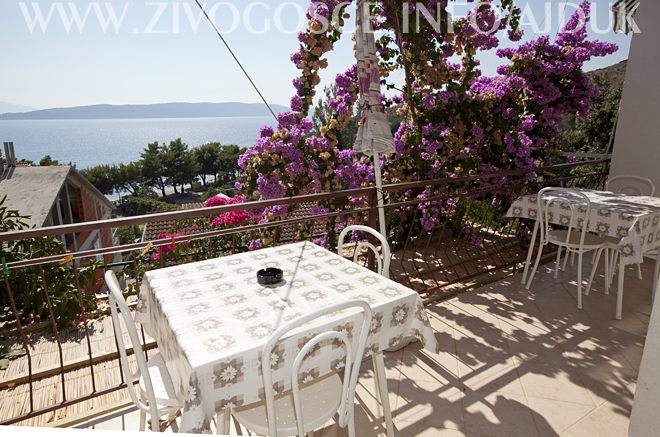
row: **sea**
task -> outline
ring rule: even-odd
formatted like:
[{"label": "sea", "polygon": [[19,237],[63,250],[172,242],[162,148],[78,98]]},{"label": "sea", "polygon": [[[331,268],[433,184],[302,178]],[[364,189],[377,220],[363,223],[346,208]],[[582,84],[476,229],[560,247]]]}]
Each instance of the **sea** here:
[{"label": "sea", "polygon": [[14,143],[16,158],[31,160],[37,163],[44,155],[49,155],[63,164],[73,163],[79,170],[101,164],[119,164],[138,160],[143,149],[150,143],[157,141],[163,143],[180,138],[191,147],[211,142],[219,142],[223,144],[233,144],[243,147],[251,146],[258,137],[260,126],[276,124],[274,118],[269,116],[251,117],[189,118],[155,119],[33,120],[0,120],[0,142],[10,141]]}]

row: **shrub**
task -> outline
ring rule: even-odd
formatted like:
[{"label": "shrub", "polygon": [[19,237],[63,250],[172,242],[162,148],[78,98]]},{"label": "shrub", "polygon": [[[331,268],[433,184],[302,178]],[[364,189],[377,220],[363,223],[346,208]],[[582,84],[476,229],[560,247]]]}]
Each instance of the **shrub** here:
[{"label": "shrub", "polygon": [[126,216],[132,216],[148,214],[152,213],[172,211],[180,209],[179,206],[154,199],[135,196],[129,196],[122,198],[118,205],[118,209],[120,213]]},{"label": "shrub", "polygon": [[136,225],[132,225],[134,226],[129,226],[117,228],[115,232],[115,236],[117,239],[119,244],[121,245],[133,243],[140,240],[142,236],[142,231],[140,227]]},{"label": "shrub", "polygon": [[[57,324],[63,326],[77,319],[83,312],[83,306],[88,312],[96,309],[95,293],[86,291],[86,288],[94,284],[97,269],[102,268],[102,263],[94,260],[78,267],[78,283],[82,289],[78,290],[75,276],[69,263],[45,264],[41,266],[25,267],[7,271],[8,279],[19,315],[24,319],[46,319],[50,314],[45,293],[44,280],[47,285],[48,296],[52,305],[53,315]],[[59,240],[51,237],[26,239],[8,243],[3,249],[3,256],[7,263],[55,255],[65,255],[65,248]],[[6,196],[0,202],[0,231],[5,232],[27,229],[26,221],[30,216],[21,216],[19,212],[3,207]],[[11,319],[8,313],[12,311],[5,282],[1,281],[3,291],[0,297],[0,303],[4,317]]]}]

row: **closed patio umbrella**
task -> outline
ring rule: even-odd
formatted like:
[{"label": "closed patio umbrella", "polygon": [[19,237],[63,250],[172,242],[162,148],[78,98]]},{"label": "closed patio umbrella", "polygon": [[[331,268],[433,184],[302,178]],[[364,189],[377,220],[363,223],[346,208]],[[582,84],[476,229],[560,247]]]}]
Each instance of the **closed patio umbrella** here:
[{"label": "closed patio umbrella", "polygon": [[357,74],[360,97],[360,121],[354,148],[357,152],[373,157],[379,216],[380,232],[387,237],[387,230],[384,211],[384,202],[382,188],[382,177],[380,163],[380,155],[394,152],[394,142],[387,118],[381,99],[381,93],[380,74],[373,31],[371,26],[369,4],[366,0],[357,0],[356,30],[356,44]]}]

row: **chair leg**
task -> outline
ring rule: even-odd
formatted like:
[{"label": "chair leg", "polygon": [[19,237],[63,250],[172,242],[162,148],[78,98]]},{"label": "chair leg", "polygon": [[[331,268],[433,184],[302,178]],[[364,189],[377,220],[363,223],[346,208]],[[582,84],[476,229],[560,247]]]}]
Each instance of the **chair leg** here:
[{"label": "chair leg", "polygon": [[558,246],[557,253],[557,255],[555,263],[554,278],[556,279],[558,278],[558,274],[560,263],[561,258],[562,248],[561,246]]},{"label": "chair leg", "polygon": [[578,255],[578,270],[577,291],[578,309],[582,309],[582,269],[583,253],[581,250]]},{"label": "chair leg", "polygon": [[356,436],[355,423],[354,418],[354,414],[351,414],[350,418],[349,418],[347,426],[348,430],[348,436],[350,437],[354,437]]},{"label": "chair leg", "polygon": [[234,426],[236,430],[237,435],[242,436],[243,436],[242,428],[240,424],[236,418],[235,417],[233,418],[234,422]]},{"label": "chair leg", "polygon": [[639,280],[643,280],[642,270],[641,268],[641,264],[637,264],[637,268],[638,278]]},{"label": "chair leg", "polygon": [[562,267],[562,271],[565,271],[568,263],[568,260],[572,252],[567,248],[566,250],[566,254],[564,260],[563,266]]},{"label": "chair leg", "polygon": [[605,294],[609,296],[610,279],[609,281],[610,275],[610,259],[609,250],[610,249],[606,248],[604,249],[605,253],[605,261],[604,259],[605,267],[605,275],[604,279],[605,285],[604,283],[605,289]]},{"label": "chair leg", "polygon": [[543,245],[540,245],[534,265],[532,270],[529,276],[528,281],[526,287],[527,290],[529,290],[531,286],[531,283],[537,270],[540,260],[542,253]]},{"label": "chair leg", "polygon": [[382,351],[372,355],[376,378],[378,379],[379,390],[384,419],[387,433],[387,437],[393,437],[394,435],[393,423],[389,401],[387,382],[383,356]]},{"label": "chair leg", "polygon": [[171,413],[168,417],[169,425],[174,433],[178,433],[179,432],[179,428],[177,423],[176,422],[177,413],[175,412],[176,413]]},{"label": "chair leg", "polygon": [[660,249],[658,249],[658,253],[656,257],[655,267],[653,275],[653,284],[652,295],[653,301],[655,300],[655,296],[659,285],[660,279]]},{"label": "chair leg", "polygon": [[540,221],[536,220],[532,234],[530,245],[528,251],[526,260],[521,281],[522,284],[525,284],[527,277],[530,265],[531,265],[531,259],[533,255],[533,250],[536,242],[536,238],[539,230],[539,222]]},{"label": "chair leg", "polygon": [[139,426],[139,430],[140,432],[144,432],[146,428],[146,413],[144,410],[140,410]]},{"label": "chair leg", "polygon": [[588,297],[592,285],[599,262],[601,255],[604,249],[600,247],[595,253],[595,261],[592,265],[591,272],[588,284],[584,294]]},{"label": "chair leg", "polygon": [[625,267],[623,257],[618,256],[619,269],[618,270],[618,278],[617,297],[615,317],[618,321],[622,319],[622,313],[623,299],[624,287]]},{"label": "chair leg", "polygon": [[[383,413],[382,406],[382,401],[379,384],[380,380],[379,368],[374,360],[373,366],[374,368],[374,390],[376,401],[376,410],[375,414],[380,417]],[[373,359],[375,360],[375,356]]]},{"label": "chair leg", "polygon": [[609,282],[610,286],[614,285],[613,284],[614,277],[616,273],[616,268],[618,261],[618,253],[619,255],[618,249],[614,249],[613,248],[612,253],[610,260],[610,266],[611,266]]}]

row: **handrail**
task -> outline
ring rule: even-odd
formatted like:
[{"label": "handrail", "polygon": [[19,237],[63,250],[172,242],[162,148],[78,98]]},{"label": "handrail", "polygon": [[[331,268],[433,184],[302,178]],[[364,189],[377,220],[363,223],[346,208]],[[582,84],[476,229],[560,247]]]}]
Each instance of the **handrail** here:
[{"label": "handrail", "polygon": [[164,221],[173,221],[217,215],[233,211],[256,209],[279,205],[287,205],[312,202],[331,199],[341,197],[366,195],[376,187],[365,187],[341,191],[295,196],[277,199],[265,200],[212,207],[157,213],[128,217],[85,222],[47,227],[0,233],[0,243],[25,239],[49,236],[57,236],[88,231]]},{"label": "handrail", "polygon": [[391,184],[383,185],[383,191],[396,191],[408,189],[424,187],[432,185],[453,184],[461,182],[469,182],[484,179],[490,179],[509,176],[520,176],[531,173],[549,173],[551,170],[556,171],[585,166],[592,166],[598,164],[604,164],[609,163],[612,159],[597,159],[599,160],[582,161],[574,163],[568,163],[538,167],[530,169],[523,169],[509,170],[495,173],[464,176],[453,178],[447,178]]},{"label": "handrail", "polygon": [[[0,243],[32,238],[51,236],[57,236],[101,229],[113,228],[164,221],[172,221],[205,217],[241,210],[260,209],[278,205],[288,205],[304,203],[310,203],[344,197],[357,197],[372,194],[376,190],[374,186],[328,192],[249,202],[198,209],[184,210],[149,214],[137,216],[84,222],[0,233]],[[391,184],[383,186],[383,191],[388,192],[431,186],[454,184],[478,180],[510,176],[519,176],[534,172],[538,173],[543,172],[555,171],[610,162],[608,159],[594,160],[539,167],[531,169],[518,169],[489,174],[484,174],[447,178]]]},{"label": "handrail", "polygon": [[[25,267],[33,267],[41,264],[59,262],[66,257],[71,257],[70,260],[89,258],[96,256],[118,254],[138,250],[142,250],[147,244],[151,243],[152,247],[156,247],[168,244],[184,242],[228,235],[260,229],[264,229],[309,221],[310,218],[321,220],[346,214],[346,211],[339,211],[316,215],[312,217],[308,216],[287,219],[261,224],[244,225],[236,228],[228,228],[199,232],[192,234],[141,242],[75,252],[71,252],[64,254],[47,256],[20,261],[8,262],[6,265],[9,270]],[[352,214],[368,212],[376,207],[365,207],[367,208],[353,209],[349,212]]]}]

